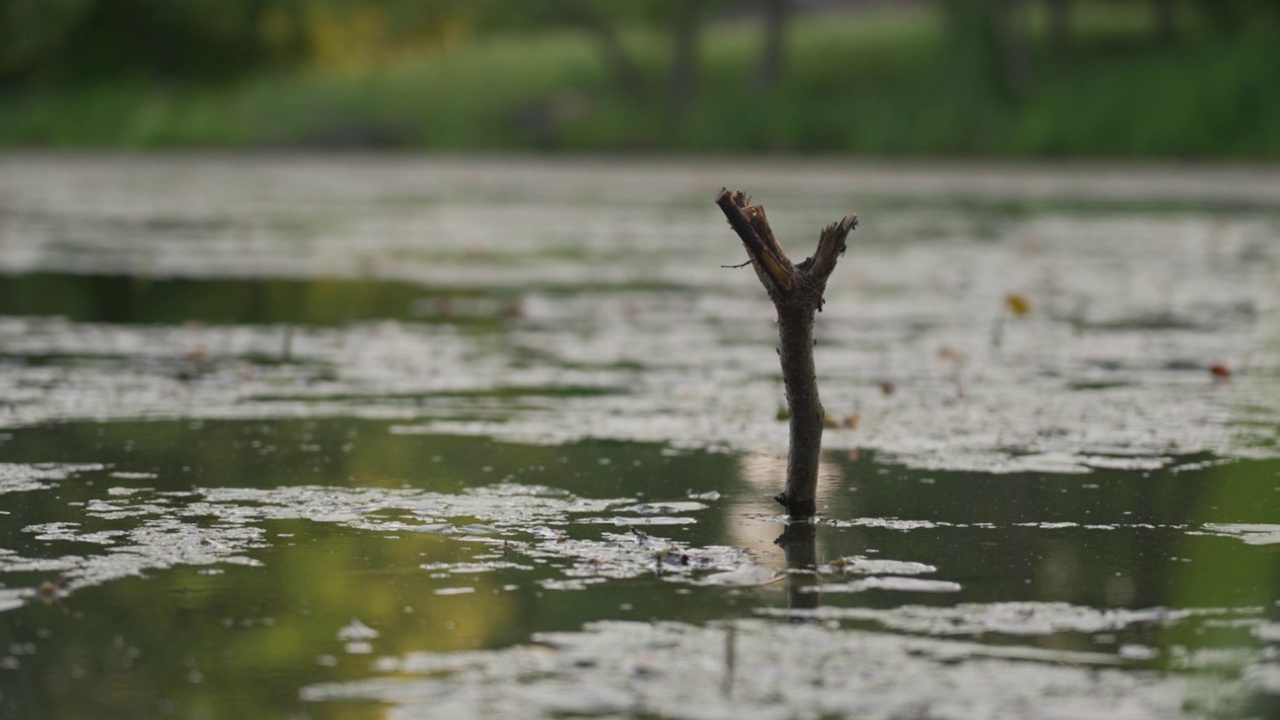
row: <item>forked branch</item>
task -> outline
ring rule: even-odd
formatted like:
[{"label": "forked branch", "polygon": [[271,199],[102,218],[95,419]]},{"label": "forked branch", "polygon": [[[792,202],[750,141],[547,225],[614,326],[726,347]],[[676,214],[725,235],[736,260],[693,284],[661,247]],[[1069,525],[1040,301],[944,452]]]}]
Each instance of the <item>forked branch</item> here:
[{"label": "forked branch", "polygon": [[750,205],[750,198],[740,191],[731,193],[723,187],[716,196],[716,202],[743,243],[753,268],[777,309],[780,337],[779,351],[790,418],[790,446],[787,475],[783,491],[775,499],[784,506],[792,519],[810,519],[816,512],[816,490],[824,413],[818,392],[813,354],[813,334],[814,314],[822,308],[826,284],[846,246],[846,237],[857,226],[857,215],[849,215],[823,229],[814,255],[797,264],[792,263],[777,240],[760,205]]}]

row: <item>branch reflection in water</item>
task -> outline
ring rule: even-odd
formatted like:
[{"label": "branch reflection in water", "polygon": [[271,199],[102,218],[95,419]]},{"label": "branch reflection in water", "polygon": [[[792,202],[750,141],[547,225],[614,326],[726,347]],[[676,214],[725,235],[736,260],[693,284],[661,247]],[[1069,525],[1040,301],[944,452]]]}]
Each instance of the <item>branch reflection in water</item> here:
[{"label": "branch reflection in water", "polygon": [[[812,521],[805,522],[790,522],[783,533],[775,542],[783,551],[787,568],[788,606],[790,610],[805,609],[817,609],[821,600],[820,585],[817,573],[816,546],[816,526]],[[792,621],[799,621],[798,617],[792,617]]]},{"label": "branch reflection in water", "polygon": [[[780,478],[786,477],[787,457],[785,453],[758,450],[741,453],[737,462],[739,476],[749,491],[727,497],[726,513],[734,519],[726,528],[731,544],[752,551],[762,558],[773,557],[776,551],[774,547],[778,532],[778,525],[784,518],[770,494],[775,491]],[[820,514],[835,513],[842,517],[853,517],[857,511],[851,504],[852,497],[844,490],[849,485],[840,466],[826,453],[820,458],[817,503]]]}]

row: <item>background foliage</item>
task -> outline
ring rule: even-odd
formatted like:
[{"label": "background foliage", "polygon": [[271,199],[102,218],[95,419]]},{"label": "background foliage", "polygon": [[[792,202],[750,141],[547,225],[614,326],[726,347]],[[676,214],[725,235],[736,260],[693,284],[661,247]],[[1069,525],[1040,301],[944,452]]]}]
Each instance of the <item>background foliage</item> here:
[{"label": "background foliage", "polygon": [[8,145],[207,146],[383,146],[440,149],[514,149],[841,152],[880,154],[1114,155],[1259,158],[1280,156],[1280,0],[635,0],[625,3],[600,0],[0,0],[0,142]]}]

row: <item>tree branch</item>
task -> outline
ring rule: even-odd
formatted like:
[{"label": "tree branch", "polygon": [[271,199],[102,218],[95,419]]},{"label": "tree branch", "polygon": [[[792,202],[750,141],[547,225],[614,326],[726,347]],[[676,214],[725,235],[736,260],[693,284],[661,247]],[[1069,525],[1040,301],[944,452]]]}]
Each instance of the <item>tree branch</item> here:
[{"label": "tree branch", "polygon": [[[750,198],[740,191],[732,194],[722,187],[716,197],[716,202],[721,208],[733,229],[739,236],[762,282],[772,298],[790,292],[794,276],[794,268],[777,242],[764,216],[763,208],[749,204]],[[762,237],[758,229],[763,229],[768,242]]]},{"label": "tree branch", "polygon": [[822,307],[826,284],[846,246],[846,237],[857,226],[857,215],[850,215],[822,230],[816,253],[797,265],[787,257],[771,228],[762,207],[750,204],[749,197],[740,191],[732,193],[722,187],[715,200],[744,246],[758,277],[774,303],[778,319],[780,340],[779,351],[790,418],[790,449],[785,487],[775,499],[785,507],[793,520],[808,520],[816,513],[816,489],[824,414],[818,392],[813,352],[814,313]]}]

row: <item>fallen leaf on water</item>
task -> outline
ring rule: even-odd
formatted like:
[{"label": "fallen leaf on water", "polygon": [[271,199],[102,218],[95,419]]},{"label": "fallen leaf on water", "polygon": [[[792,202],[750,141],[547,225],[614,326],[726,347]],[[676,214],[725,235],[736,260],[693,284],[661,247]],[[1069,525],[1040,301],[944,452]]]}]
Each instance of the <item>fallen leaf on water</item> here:
[{"label": "fallen leaf on water", "polygon": [[1029,300],[1023,295],[1016,293],[1007,293],[1004,297],[1005,308],[1013,314],[1019,316],[1028,314],[1031,310],[1031,305]]}]

